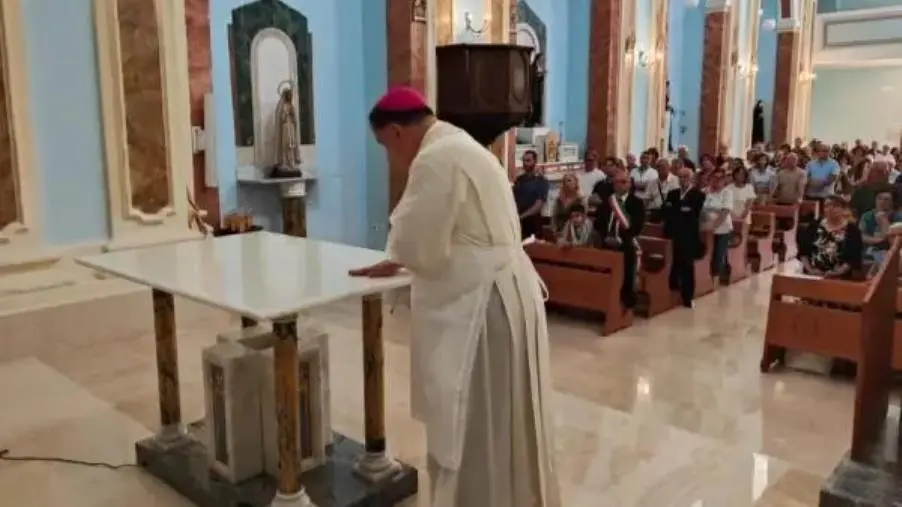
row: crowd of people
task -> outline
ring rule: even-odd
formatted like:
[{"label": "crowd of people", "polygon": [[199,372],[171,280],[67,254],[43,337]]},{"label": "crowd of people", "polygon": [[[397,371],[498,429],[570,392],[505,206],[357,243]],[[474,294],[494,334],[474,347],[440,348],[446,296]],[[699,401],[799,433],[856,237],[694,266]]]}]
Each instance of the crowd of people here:
[{"label": "crowd of people", "polygon": [[621,299],[626,309],[635,305],[634,283],[639,255],[638,238],[647,222],[662,224],[665,236],[673,243],[673,260],[669,286],[681,295],[684,306],[691,307],[694,290],[694,262],[706,253],[702,233],[709,230],[712,236],[711,274],[716,284],[729,277],[728,251],[735,221],[750,223],[754,203],[792,205],[808,199],[820,202],[821,216],[799,216],[799,257],[805,274],[830,278],[854,278],[866,276],[868,266],[878,264],[889,247],[890,226],[902,222],[902,185],[900,148],[859,141],[832,145],[816,140],[806,143],[798,137],[793,144],[780,146],[756,145],[742,157],[733,157],[724,145],[716,155],[702,155],[695,161],[684,146],[672,157],[663,157],[654,147],[636,156],[601,158],[596,150],[586,151],[583,170],[565,175],[550,207],[550,217],[542,216],[549,197],[550,184],[538,168],[536,152],[526,152],[522,157],[522,171],[512,186],[524,236],[558,243],[562,248],[591,247],[621,251],[624,255],[625,274]]}]

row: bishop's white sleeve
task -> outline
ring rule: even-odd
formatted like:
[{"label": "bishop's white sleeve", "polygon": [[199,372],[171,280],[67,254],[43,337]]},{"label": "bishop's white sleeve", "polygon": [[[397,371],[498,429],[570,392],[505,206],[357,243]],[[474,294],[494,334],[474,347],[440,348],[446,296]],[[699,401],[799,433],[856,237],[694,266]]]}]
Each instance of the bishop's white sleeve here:
[{"label": "bishop's white sleeve", "polygon": [[448,262],[451,252],[452,233],[458,212],[466,197],[466,179],[461,171],[455,167],[455,163],[447,159],[447,152],[442,156],[441,151],[419,155],[411,168],[408,181],[402,196],[391,216],[388,243],[389,256],[414,273],[426,275],[440,269]]}]

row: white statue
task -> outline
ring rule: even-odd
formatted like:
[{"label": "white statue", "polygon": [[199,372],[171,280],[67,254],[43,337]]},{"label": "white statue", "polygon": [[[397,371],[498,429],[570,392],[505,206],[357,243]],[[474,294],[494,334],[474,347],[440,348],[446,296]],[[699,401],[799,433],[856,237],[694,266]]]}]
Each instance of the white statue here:
[{"label": "white statue", "polygon": [[299,127],[297,111],[293,102],[294,94],[294,87],[291,80],[286,80],[279,84],[278,91],[280,97],[276,107],[274,116],[275,126],[275,163],[276,169],[286,169],[290,170],[297,169],[301,162],[300,158]]}]

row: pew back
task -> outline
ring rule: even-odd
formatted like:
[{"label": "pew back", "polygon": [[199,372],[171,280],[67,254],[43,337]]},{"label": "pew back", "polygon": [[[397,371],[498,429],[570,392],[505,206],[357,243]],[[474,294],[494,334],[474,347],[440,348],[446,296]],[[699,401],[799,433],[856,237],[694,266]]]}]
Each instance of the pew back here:
[{"label": "pew back", "polygon": [[562,248],[556,245],[539,242],[523,247],[531,259],[537,272],[547,287],[549,298],[549,303],[571,308],[601,312],[605,316],[603,330],[604,335],[632,325],[632,313],[623,310],[620,298],[620,290],[624,274],[623,253],[584,247]]}]

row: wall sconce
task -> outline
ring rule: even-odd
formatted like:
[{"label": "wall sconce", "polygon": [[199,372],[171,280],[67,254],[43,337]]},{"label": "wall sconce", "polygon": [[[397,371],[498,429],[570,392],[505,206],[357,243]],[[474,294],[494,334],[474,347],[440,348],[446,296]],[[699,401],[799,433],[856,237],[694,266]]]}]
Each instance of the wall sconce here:
[{"label": "wall sconce", "polygon": [[799,81],[808,82],[813,81],[817,79],[817,74],[814,73],[809,71],[804,71],[800,73],[799,77]]},{"label": "wall sconce", "polygon": [[775,30],[777,26],[776,20],[772,18],[762,20],[761,26],[763,30],[770,32]]},{"label": "wall sconce", "polygon": [[737,65],[737,73],[742,77],[751,77],[757,74],[759,70],[758,65],[753,63],[749,65],[741,64]]},{"label": "wall sconce", "polygon": [[481,35],[486,32],[490,25],[490,17],[487,15],[484,17],[482,26],[479,28],[475,28],[473,24],[474,21],[472,12],[468,11],[464,12],[465,29],[466,31],[477,35]]},{"label": "wall sconce", "polygon": [[649,68],[663,59],[663,53],[653,50],[635,50],[632,59],[638,67],[645,69]]}]

